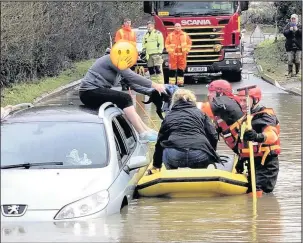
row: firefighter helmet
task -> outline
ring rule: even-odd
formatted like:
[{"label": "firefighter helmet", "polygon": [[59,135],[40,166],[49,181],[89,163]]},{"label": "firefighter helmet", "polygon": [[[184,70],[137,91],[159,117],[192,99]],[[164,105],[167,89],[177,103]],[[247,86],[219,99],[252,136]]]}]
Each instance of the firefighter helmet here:
[{"label": "firefighter helmet", "polygon": [[[253,88],[248,90],[248,95],[253,99],[253,103],[256,104],[260,101],[262,97],[262,93],[260,88],[258,87]],[[241,90],[240,92],[239,90],[238,96],[245,96],[245,90]]]},{"label": "firefighter helmet", "polygon": [[216,80],[212,82],[208,85],[208,91],[213,92],[215,91],[216,92],[220,94],[228,95],[228,96],[233,94],[231,93],[233,93],[231,84],[227,81],[222,79],[218,80]]}]

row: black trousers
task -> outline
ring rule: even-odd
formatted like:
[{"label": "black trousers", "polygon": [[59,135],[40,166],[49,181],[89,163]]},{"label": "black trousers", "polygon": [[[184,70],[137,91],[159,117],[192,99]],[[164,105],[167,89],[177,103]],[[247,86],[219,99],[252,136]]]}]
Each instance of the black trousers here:
[{"label": "black trousers", "polygon": [[117,105],[122,110],[133,105],[133,102],[131,96],[127,93],[110,89],[111,88],[98,88],[93,90],[81,91],[80,90],[79,95],[81,102],[89,107],[96,109],[106,102],[111,102]]},{"label": "black trousers", "polygon": [[[263,192],[268,193],[272,192],[273,191],[277,181],[279,170],[279,163],[278,156],[268,156],[263,166],[261,163],[261,158],[255,158],[255,163],[256,185],[256,189],[259,190],[263,190]],[[250,165],[248,162],[248,178],[249,186],[247,192],[248,193],[252,192],[251,183]]]}]

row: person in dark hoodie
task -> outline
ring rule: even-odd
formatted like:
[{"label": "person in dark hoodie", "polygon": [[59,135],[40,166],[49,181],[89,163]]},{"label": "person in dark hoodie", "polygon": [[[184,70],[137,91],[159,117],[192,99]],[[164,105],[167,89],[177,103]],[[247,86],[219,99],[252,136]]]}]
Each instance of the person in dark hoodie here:
[{"label": "person in dark hoodie", "polygon": [[[302,55],[302,27],[298,22],[298,15],[292,13],[290,22],[285,26],[283,33],[286,38],[285,46],[288,58],[288,76],[293,77],[291,76],[296,76],[299,74],[300,68],[300,63]],[[293,62],[295,65],[295,75],[293,75]]]},{"label": "person in dark hoodie", "polygon": [[190,90],[182,89],[178,89],[174,94],[172,98],[172,106],[170,111],[166,116],[163,121],[160,128],[153,158],[153,167],[150,171],[162,168],[162,162],[164,162],[166,169],[177,169],[178,167],[201,168],[207,168],[208,165],[220,162],[220,158],[216,151],[218,139],[218,135],[209,117],[198,109],[196,106],[196,97]]},{"label": "person in dark hoodie", "polygon": [[244,116],[240,102],[239,98],[233,94],[232,86],[227,80],[213,80],[208,86],[208,102],[197,102],[197,106],[201,111],[205,113],[213,120],[218,133],[222,138],[226,144],[234,153],[238,154],[237,145],[241,120]]}]

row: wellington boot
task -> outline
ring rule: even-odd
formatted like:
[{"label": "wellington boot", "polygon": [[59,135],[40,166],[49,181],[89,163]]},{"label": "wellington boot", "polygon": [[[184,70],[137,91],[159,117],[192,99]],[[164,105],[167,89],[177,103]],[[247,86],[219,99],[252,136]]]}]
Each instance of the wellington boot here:
[{"label": "wellington boot", "polygon": [[176,83],[176,78],[174,77],[169,77],[169,84],[171,85],[175,85]]},{"label": "wellington boot", "polygon": [[300,71],[300,63],[296,63],[295,66],[296,71],[295,69],[296,73],[297,77]]},{"label": "wellington boot", "polygon": [[[257,198],[261,198],[263,194],[263,191],[261,190],[257,190],[256,193]],[[251,192],[249,193],[248,194],[249,197],[253,197],[253,193]]]}]

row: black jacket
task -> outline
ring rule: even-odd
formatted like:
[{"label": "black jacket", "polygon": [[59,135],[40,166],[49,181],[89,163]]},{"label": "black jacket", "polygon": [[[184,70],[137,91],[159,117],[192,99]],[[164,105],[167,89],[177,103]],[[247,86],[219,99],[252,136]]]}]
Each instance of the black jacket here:
[{"label": "black jacket", "polygon": [[[275,115],[271,115],[266,113],[262,113],[255,115],[252,119],[252,128],[258,133],[262,133],[265,128],[265,127],[270,126],[274,126],[274,127],[279,123],[278,119]],[[263,106],[258,106],[251,110],[252,115],[253,114],[259,112],[267,108]]]},{"label": "black jacket", "polygon": [[161,168],[162,164],[163,149],[166,148],[195,149],[204,151],[212,157],[214,162],[218,162],[221,160],[215,150],[216,150],[218,139],[218,134],[209,117],[198,109],[193,103],[180,100],[174,104],[170,112],[166,116],[161,125],[157,141],[153,158],[153,165],[158,168]]},{"label": "black jacket", "polygon": [[283,31],[283,33],[286,38],[285,47],[287,52],[295,50],[302,50],[302,26],[298,24],[297,26],[298,30],[296,32],[292,31],[290,31],[290,23],[288,23],[285,27]]},{"label": "black jacket", "polygon": [[239,103],[235,100],[227,96],[220,96],[214,98],[213,102],[210,103],[212,111],[215,116],[219,116],[221,119],[225,121],[228,126],[229,124],[229,126],[233,124],[244,115],[244,113]]}]

